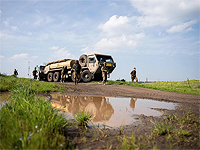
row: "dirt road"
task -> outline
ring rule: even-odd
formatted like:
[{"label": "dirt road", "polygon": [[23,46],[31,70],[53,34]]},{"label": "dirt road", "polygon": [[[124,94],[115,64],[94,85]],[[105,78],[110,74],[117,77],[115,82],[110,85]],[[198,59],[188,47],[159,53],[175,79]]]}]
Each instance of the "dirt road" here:
[{"label": "dirt road", "polygon": [[[164,101],[176,102],[181,103],[188,103],[198,105],[200,104],[200,97],[199,95],[195,95],[179,93],[163,91],[151,89],[136,87],[127,86],[123,85],[117,85],[111,84],[103,85],[99,83],[79,83],[78,85],[74,85],[74,83],[70,82],[66,82],[68,83],[61,83],[67,86],[69,87],[63,92],[67,94],[80,95],[94,95],[98,96],[117,97],[130,97],[137,98],[148,99]],[[60,83],[58,83],[58,84],[62,84]]]},{"label": "dirt road", "polygon": [[[123,129],[112,129],[108,128],[101,130],[90,128],[86,132],[76,127],[66,133],[71,141],[77,149],[112,149],[121,148],[118,140],[125,136],[129,137],[133,134],[138,140],[136,144],[141,144],[141,140],[140,137],[144,138],[144,147],[139,147],[146,149],[148,144],[152,149],[156,145],[160,149],[164,149],[169,148],[169,141],[166,142],[167,134],[156,137],[147,142],[144,137],[151,136],[154,125],[152,122],[164,122],[164,116],[171,114],[176,114],[181,116],[190,111],[197,116],[199,116],[200,96],[198,95],[185,94],[172,92],[162,91],[158,90],[127,86],[123,85],[115,85],[111,84],[103,85],[99,83],[80,83],[77,85],[71,82],[64,83],[57,83],[59,84],[63,84],[66,86],[66,90],[64,90],[63,94],[76,95],[90,95],[94,96],[117,97],[127,97],[145,99],[149,99],[161,101],[173,102],[178,103],[178,107],[174,110],[159,110],[164,112],[163,116],[156,118],[149,116],[140,115],[138,118],[139,121],[130,125],[123,126]],[[173,148],[178,149],[198,149],[198,140],[199,142],[198,130],[199,126],[194,123],[196,127],[192,126],[187,126],[186,129],[189,130],[192,136],[191,138],[197,139],[193,141],[191,140],[187,142],[183,141],[178,142],[174,141],[173,143]],[[177,124],[177,129],[181,128]],[[186,139],[188,137],[183,137]],[[176,126],[176,123],[173,124]],[[154,143],[153,145],[150,143]]]}]

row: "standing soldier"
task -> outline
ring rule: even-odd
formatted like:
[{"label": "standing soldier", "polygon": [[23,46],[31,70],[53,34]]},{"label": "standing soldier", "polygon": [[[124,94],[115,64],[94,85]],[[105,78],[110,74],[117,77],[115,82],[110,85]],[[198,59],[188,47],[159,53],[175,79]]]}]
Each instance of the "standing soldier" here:
[{"label": "standing soldier", "polygon": [[101,68],[103,80],[102,83],[103,84],[105,85],[107,79],[107,75],[108,71],[106,66],[106,62],[104,62],[103,66]]},{"label": "standing soldier", "polygon": [[14,76],[17,77],[18,73],[18,72],[15,68],[14,70]]},{"label": "standing soldier", "polygon": [[36,67],[35,67],[32,73],[34,77],[34,79],[37,79],[37,72]]},{"label": "standing soldier", "polygon": [[135,78],[136,82],[138,82],[138,80],[136,76],[136,69],[135,66],[133,71],[131,71],[130,75],[131,73],[131,78],[133,83]]},{"label": "standing soldier", "polygon": [[79,81],[81,77],[80,73],[81,75],[82,71],[81,65],[80,65],[78,60],[76,60],[75,63],[72,68],[74,71],[73,76],[74,74],[75,84],[75,85],[78,84],[78,80]]},{"label": "standing soldier", "polygon": [[67,66],[63,66],[61,73],[61,82],[62,84],[65,80],[67,71]]}]

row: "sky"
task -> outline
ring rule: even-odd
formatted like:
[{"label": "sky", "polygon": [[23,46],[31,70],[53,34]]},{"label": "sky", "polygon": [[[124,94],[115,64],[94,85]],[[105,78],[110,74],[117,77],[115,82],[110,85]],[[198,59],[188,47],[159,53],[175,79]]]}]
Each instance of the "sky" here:
[{"label": "sky", "polygon": [[136,66],[137,76],[140,81],[181,81],[189,79],[200,79],[200,71],[199,67],[200,61],[200,40],[199,36],[200,16],[200,0],[25,0],[0,0],[0,72],[9,75],[13,74],[14,68],[18,69],[19,77],[29,78],[28,74],[31,73],[35,66],[43,65],[51,61],[67,58],[72,59],[78,59],[83,54],[88,54],[97,53],[111,55],[117,65],[110,77],[111,80],[123,79],[130,81],[130,73]]}]

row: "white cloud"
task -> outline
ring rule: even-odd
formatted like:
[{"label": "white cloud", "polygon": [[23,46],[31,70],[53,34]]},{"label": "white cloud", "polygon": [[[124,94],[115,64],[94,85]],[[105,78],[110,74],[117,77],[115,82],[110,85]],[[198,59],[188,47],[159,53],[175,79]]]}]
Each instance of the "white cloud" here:
[{"label": "white cloud", "polygon": [[99,25],[99,28],[103,30],[101,31],[108,33],[108,35],[114,35],[123,34],[129,32],[130,32],[132,24],[135,18],[136,17],[129,18],[126,16],[120,16],[118,17],[117,15],[113,15],[106,23],[102,24]]},{"label": "white cloud", "polygon": [[2,55],[0,55],[0,60],[4,59],[6,58]]},{"label": "white cloud", "polygon": [[3,23],[6,27],[9,26],[9,22],[7,21],[3,21]]},{"label": "white cloud", "polygon": [[59,48],[59,46],[54,46],[49,48],[51,50],[58,50]]},{"label": "white cloud", "polygon": [[0,17],[1,15],[2,14],[3,14],[1,10],[0,11]]},{"label": "white cloud", "polygon": [[191,0],[193,1],[185,0],[180,0],[182,1],[176,0],[177,1],[171,0],[130,0],[130,3],[131,1],[133,7],[134,7],[140,12],[142,16],[138,17],[138,24],[142,27],[149,27],[159,25],[165,26],[179,23],[184,22],[187,20],[193,20],[197,18],[199,13],[200,7],[200,5],[199,0]]},{"label": "white cloud", "polygon": [[[66,51],[66,47],[59,49],[54,49],[55,51],[51,53],[50,57],[53,59],[57,59],[55,60],[59,59],[72,58],[74,58],[74,55],[72,54],[67,50]],[[52,48],[56,48],[58,47],[54,47]]]},{"label": "white cloud", "polygon": [[5,33],[0,32],[0,38],[3,39],[9,39],[13,38],[13,36]]},{"label": "white cloud", "polygon": [[84,47],[86,48],[81,49],[82,52],[87,53],[104,53],[122,51],[127,51],[128,49],[132,49],[136,48],[137,44],[138,44],[139,40],[146,36],[145,35],[145,34],[141,32],[141,31],[136,25],[135,18],[137,17],[133,17],[121,16],[114,15],[110,17],[110,18],[107,22],[103,23],[102,23],[98,26],[102,31],[101,33],[102,37],[99,41],[92,45],[88,46]]},{"label": "white cloud", "polygon": [[141,33],[140,34],[130,35],[125,35],[117,36],[113,38],[109,38],[107,37],[103,38],[98,42],[92,46],[83,48],[81,51],[85,53],[92,53],[96,52],[101,53],[105,53],[119,51],[127,51],[129,49],[134,49],[137,45],[138,41],[144,37],[145,37],[145,34]]},{"label": "white cloud", "polygon": [[193,30],[190,26],[196,23],[197,21],[198,20],[194,20],[187,22],[177,25],[174,26],[167,30],[168,33],[180,32],[186,30],[184,31],[188,31],[186,32]]},{"label": "white cloud", "polygon": [[25,61],[34,59],[38,57],[39,56],[34,56],[30,57],[27,53],[23,53],[19,54],[16,54],[9,58],[7,59],[9,60],[13,61],[11,60],[18,61]]},{"label": "white cloud", "polygon": [[24,59],[28,58],[28,54],[26,52],[25,54],[23,53],[19,54],[16,54],[9,58],[11,60],[20,59]]},{"label": "white cloud", "polygon": [[14,26],[11,26],[11,29],[15,31],[18,30],[18,27]]}]

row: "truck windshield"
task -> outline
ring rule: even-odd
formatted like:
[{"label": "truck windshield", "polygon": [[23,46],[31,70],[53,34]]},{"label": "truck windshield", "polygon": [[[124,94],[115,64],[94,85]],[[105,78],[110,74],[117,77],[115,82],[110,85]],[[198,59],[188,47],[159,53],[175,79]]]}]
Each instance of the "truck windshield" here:
[{"label": "truck windshield", "polygon": [[40,70],[44,70],[45,66],[40,66]]},{"label": "truck windshield", "polygon": [[111,56],[104,56],[98,55],[96,56],[98,61],[100,62],[104,62],[113,63],[113,60]]}]

